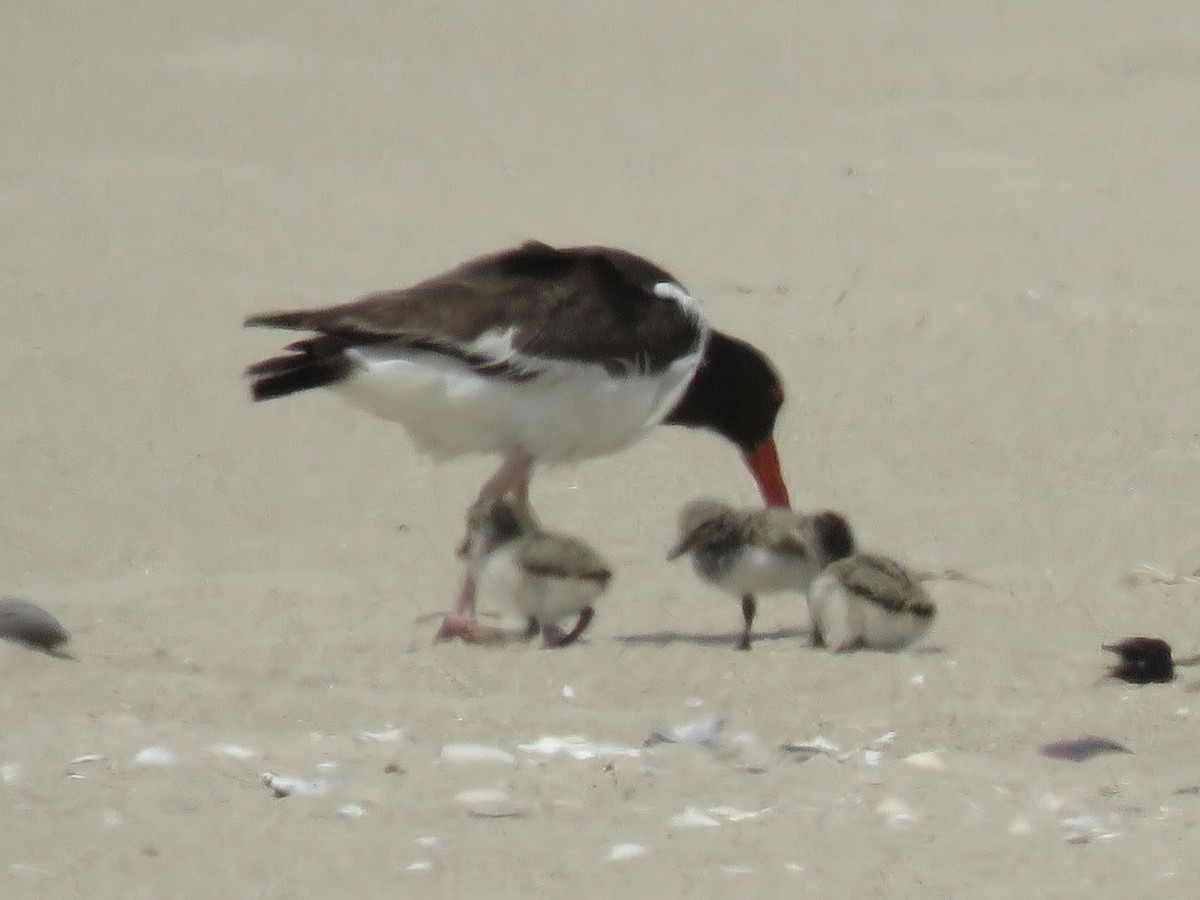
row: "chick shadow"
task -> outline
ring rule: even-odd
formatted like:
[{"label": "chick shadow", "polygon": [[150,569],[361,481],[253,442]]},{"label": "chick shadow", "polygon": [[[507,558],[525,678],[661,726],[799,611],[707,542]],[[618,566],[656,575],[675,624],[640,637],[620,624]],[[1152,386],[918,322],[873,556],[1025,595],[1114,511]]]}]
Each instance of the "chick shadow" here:
[{"label": "chick shadow", "polygon": [[[643,634],[619,635],[613,639],[627,646],[667,646],[677,644],[689,644],[702,647],[735,647],[741,636],[741,631],[718,634],[705,634],[670,630]],[[789,627],[753,633],[753,646],[763,642],[791,640],[799,640],[803,649],[826,654],[827,648],[812,645],[810,628]],[[947,651],[940,645],[920,645],[902,649],[913,655],[924,656],[944,655]],[[872,652],[895,654],[902,651],[877,650]]]},{"label": "chick shadow", "polygon": [[[668,630],[642,634],[618,635],[614,639],[627,646],[665,646],[677,644],[689,644],[702,647],[732,647],[741,639],[741,631],[712,634]],[[790,627],[754,633],[752,637],[753,643],[803,639],[807,643],[810,638],[810,629]]]}]

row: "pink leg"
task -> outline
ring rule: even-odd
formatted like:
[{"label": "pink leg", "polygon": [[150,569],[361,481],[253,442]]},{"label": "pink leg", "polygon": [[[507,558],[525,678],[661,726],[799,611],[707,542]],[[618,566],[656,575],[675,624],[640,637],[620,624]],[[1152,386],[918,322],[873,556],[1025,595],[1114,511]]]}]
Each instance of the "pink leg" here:
[{"label": "pink leg", "polygon": [[510,451],[497,470],[482,487],[476,500],[500,498],[510,493],[520,502],[528,503],[528,488],[534,460],[533,456],[526,449],[518,447]]},{"label": "pink leg", "polygon": [[[529,487],[534,459],[530,452],[519,446],[508,453],[497,470],[482,487],[476,501],[494,498],[500,498],[512,492],[516,502],[528,510]],[[475,617],[476,589],[474,576],[468,567],[454,605],[444,618],[435,640],[459,637],[467,641],[476,642],[481,639],[481,633]],[[465,555],[465,545],[458,550],[459,556]]]}]

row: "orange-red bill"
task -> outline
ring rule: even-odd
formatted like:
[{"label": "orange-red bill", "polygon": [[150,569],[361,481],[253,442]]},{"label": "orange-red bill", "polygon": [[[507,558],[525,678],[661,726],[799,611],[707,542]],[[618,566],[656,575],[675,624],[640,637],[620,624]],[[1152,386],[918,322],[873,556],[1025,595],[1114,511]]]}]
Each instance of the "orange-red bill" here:
[{"label": "orange-red bill", "polygon": [[757,483],[764,501],[770,506],[790,508],[788,489],[782,475],[775,443],[772,437],[768,437],[743,454],[745,462]]}]

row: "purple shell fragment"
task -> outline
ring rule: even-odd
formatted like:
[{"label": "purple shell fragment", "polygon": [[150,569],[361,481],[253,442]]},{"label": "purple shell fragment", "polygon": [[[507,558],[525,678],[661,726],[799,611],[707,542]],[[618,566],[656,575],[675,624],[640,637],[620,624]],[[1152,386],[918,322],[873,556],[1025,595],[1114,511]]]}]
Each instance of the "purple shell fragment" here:
[{"label": "purple shell fragment", "polygon": [[1080,762],[1108,753],[1133,753],[1127,747],[1111,739],[1097,736],[1085,736],[1077,738],[1060,740],[1046,744],[1039,748],[1039,754],[1049,758]]}]

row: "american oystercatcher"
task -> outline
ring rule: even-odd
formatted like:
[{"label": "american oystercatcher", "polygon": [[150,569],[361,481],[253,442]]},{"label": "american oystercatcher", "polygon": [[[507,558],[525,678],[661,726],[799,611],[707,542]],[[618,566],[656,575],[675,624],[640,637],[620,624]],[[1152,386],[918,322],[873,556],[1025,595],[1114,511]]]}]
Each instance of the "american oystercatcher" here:
[{"label": "american oystercatcher", "polygon": [[854,540],[849,525],[839,513],[829,512],[807,515],[779,508],[738,509],[719,501],[703,499],[689,502],[680,513],[680,540],[667,556],[670,561],[689,553],[696,573],[701,579],[741,599],[744,628],[736,646],[740,650],[751,650],[752,626],[757,607],[757,595],[782,592],[804,592],[826,565],[854,552]]},{"label": "american oystercatcher", "polygon": [[[645,259],[622,250],[600,247],[558,249],[532,241],[519,247],[478,258],[408,288],[373,294],[336,307],[254,314],[244,324],[316,332],[287,346],[286,353],[248,367],[255,401],[327,386],[353,404],[405,426],[418,448],[442,460],[472,452],[501,454],[501,464],[480,490],[478,500],[510,496],[526,511],[533,465],[573,462],[626,448],[661,423],[714,430],[738,446],[768,505],[789,505],[773,437],[774,422],[783,401],[783,386],[768,359],[751,345],[711,329],[693,298],[672,275]],[[471,637],[474,626],[474,578],[468,573],[453,609],[446,615],[438,635]]]},{"label": "american oystercatcher", "polygon": [[[529,624],[526,637],[542,633],[546,646],[559,647],[573,643],[593,619],[595,601],[606,589],[612,577],[612,569],[589,545],[573,537],[545,531],[515,503],[506,498],[491,498],[477,501],[468,512],[464,555],[480,595],[499,601],[522,615]],[[569,632],[562,632],[557,623],[572,614],[578,619]]]}]

